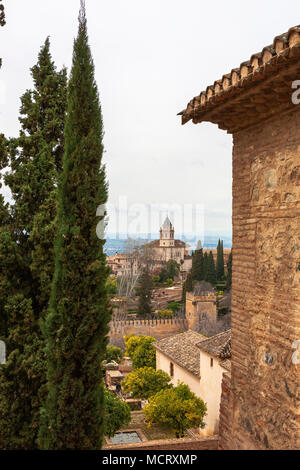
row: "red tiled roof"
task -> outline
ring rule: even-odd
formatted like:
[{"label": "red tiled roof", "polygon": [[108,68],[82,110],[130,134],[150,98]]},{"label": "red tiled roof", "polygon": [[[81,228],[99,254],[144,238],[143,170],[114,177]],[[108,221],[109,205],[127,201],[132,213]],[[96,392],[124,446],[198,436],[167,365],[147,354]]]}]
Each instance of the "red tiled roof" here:
[{"label": "red tiled roof", "polygon": [[[232,124],[231,121],[223,123],[221,109],[217,117],[215,111],[218,106],[230,100],[239,100],[242,91],[262,82],[279,70],[285,70],[290,61],[299,63],[300,51],[300,26],[291,27],[288,32],[274,38],[273,44],[263,48],[261,52],[253,54],[249,60],[241,63],[239,67],[232,69],[230,73],[223,75],[223,77],[215,82],[190,101],[185,109],[178,114],[182,116],[182,125],[192,119],[194,123],[199,123],[205,121],[217,123],[221,129],[226,129],[232,132],[236,123]],[[255,103],[256,109],[264,108],[264,104],[258,101]],[[269,98],[272,99],[276,90],[273,90],[274,94],[268,87]],[[245,109],[251,110],[248,105]],[[236,107],[233,112],[236,114]],[[222,110],[223,114],[227,111]]]},{"label": "red tiled roof", "polygon": [[178,365],[186,369],[194,375],[200,377],[200,352],[197,346],[200,342],[207,338],[191,330],[190,331],[167,338],[153,343],[153,347],[167,356]]}]

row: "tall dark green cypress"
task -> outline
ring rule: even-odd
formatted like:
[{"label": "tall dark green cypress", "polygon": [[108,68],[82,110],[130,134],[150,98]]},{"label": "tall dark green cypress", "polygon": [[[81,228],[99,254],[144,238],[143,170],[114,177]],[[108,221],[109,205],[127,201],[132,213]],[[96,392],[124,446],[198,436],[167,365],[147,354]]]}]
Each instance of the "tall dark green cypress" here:
[{"label": "tall dark green cypress", "polygon": [[224,260],[223,245],[223,241],[219,240],[218,243],[217,250],[217,254],[216,269],[217,281],[221,281],[223,278],[225,273],[224,266]]},{"label": "tall dark green cypress", "polygon": [[232,249],[228,258],[227,265],[227,274],[226,287],[229,291],[231,289],[232,285]]},{"label": "tall dark green cypress", "polygon": [[200,281],[204,280],[204,270],[203,261],[204,263],[203,249],[199,249],[201,250],[196,250],[193,255],[192,264],[192,270],[191,272],[193,281]]},{"label": "tall dark green cypress", "polygon": [[152,318],[152,306],[151,302],[152,296],[153,284],[149,269],[147,265],[144,269],[142,274],[138,291],[139,300],[138,305],[138,316],[141,318]]},{"label": "tall dark green cypress", "polygon": [[74,43],[73,64],[69,83],[67,115],[65,130],[65,151],[63,161],[63,171],[58,192],[57,240],[55,246],[55,271],[52,286],[49,311],[43,330],[45,336],[48,367],[48,395],[45,407],[41,410],[42,420],[39,437],[40,446],[44,449],[70,449],[95,450],[101,448],[104,429],[104,412],[103,407],[104,395],[101,364],[104,358],[107,344],[108,325],[111,317],[106,288],[106,281],[109,274],[103,249],[105,241],[97,239],[96,226],[104,217],[96,217],[97,206],[107,203],[107,188],[105,170],[102,162],[103,148],[103,123],[97,87],[94,76],[94,66],[88,42],[87,25],[84,2],[82,0],[80,13],[78,35]]},{"label": "tall dark green cypress", "polygon": [[209,259],[208,254],[209,253],[205,252],[203,258],[203,278],[206,282],[207,281],[208,269]]},{"label": "tall dark green cypress", "polygon": [[216,271],[214,259],[212,251],[209,252],[207,266],[206,278],[205,280],[210,283],[214,286],[216,283]]},{"label": "tall dark green cypress", "polygon": [[188,273],[187,278],[185,282],[185,291],[188,292],[192,292],[193,290],[193,283],[192,274],[190,273]]},{"label": "tall dark green cypress", "polygon": [[[57,72],[50,54],[50,43],[48,38],[41,49],[37,63],[31,70],[34,85],[33,90],[27,90],[21,99],[20,118],[21,128],[19,136],[6,142],[1,137],[1,166],[6,165],[11,168],[5,176],[5,182],[12,192],[13,202],[9,205],[1,203],[0,218],[0,336],[7,344],[7,364],[0,369],[0,447],[8,449],[36,449],[41,406],[45,396],[46,370],[45,366],[44,345],[39,323],[46,313],[50,292],[50,284],[54,268],[54,240],[53,219],[56,208],[54,199],[63,150],[63,131],[66,107],[66,71]],[[46,239],[47,242],[41,250],[41,241]],[[38,259],[39,269],[34,268]]]},{"label": "tall dark green cypress", "polygon": [[[4,6],[2,4],[2,0],[0,0],[0,27],[1,27],[5,25],[5,15]],[[2,64],[2,59],[0,57],[0,69]]]}]

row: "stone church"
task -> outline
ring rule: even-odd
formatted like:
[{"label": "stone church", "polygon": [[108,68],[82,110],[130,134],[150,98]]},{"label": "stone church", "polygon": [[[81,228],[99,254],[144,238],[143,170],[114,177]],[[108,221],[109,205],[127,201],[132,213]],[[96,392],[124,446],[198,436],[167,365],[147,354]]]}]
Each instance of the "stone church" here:
[{"label": "stone church", "polygon": [[167,216],[160,230],[160,239],[149,243],[144,247],[151,250],[153,258],[158,262],[165,263],[170,260],[174,260],[180,265],[187,264],[191,263],[191,259],[190,252],[188,245],[184,242],[180,240],[175,240],[175,232],[174,227],[171,222],[168,216]]}]

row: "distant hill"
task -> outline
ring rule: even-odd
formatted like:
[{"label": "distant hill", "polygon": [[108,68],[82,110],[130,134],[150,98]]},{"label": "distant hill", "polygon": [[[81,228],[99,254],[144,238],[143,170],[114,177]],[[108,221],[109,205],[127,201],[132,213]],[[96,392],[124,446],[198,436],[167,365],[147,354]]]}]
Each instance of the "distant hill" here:
[{"label": "distant hill", "polygon": [[[177,235],[176,238],[188,243],[193,251],[196,248],[198,240],[201,239],[203,248],[206,249],[215,249],[217,245],[219,239],[223,240],[224,244],[224,248],[232,248],[232,240],[231,236],[217,235],[211,234],[213,235],[205,235],[203,239],[191,236],[183,236]],[[107,235],[105,247],[105,251],[108,256],[114,255],[116,252],[123,253],[125,249],[126,243],[129,238],[121,235],[119,239],[112,237],[108,234]],[[154,240],[158,238],[157,234],[151,234],[148,236],[145,234],[140,234],[134,238],[132,235],[131,239],[137,239],[140,243],[145,242],[145,243]]]}]

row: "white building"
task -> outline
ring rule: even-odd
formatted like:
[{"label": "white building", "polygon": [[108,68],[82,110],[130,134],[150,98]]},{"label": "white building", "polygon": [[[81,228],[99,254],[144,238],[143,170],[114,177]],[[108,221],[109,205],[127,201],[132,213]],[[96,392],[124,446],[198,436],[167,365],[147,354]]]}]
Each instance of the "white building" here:
[{"label": "white building", "polygon": [[230,373],[231,343],[231,330],[217,335],[208,339],[200,334],[190,330],[190,331],[164,339],[153,344],[156,350],[156,368],[164,371],[170,375],[174,386],[178,385],[178,381],[187,384],[193,393],[204,401],[207,406],[207,415],[204,420],[207,426],[199,432],[203,436],[209,436],[218,434],[220,402],[221,398],[221,388],[223,373]]}]

